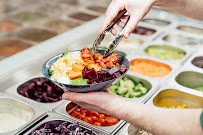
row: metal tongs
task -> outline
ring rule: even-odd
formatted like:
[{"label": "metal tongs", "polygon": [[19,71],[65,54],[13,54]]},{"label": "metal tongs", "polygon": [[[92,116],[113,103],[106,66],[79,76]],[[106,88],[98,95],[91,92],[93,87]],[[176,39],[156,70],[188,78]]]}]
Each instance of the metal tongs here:
[{"label": "metal tongs", "polygon": [[[93,54],[95,53],[98,48],[98,47],[101,43],[104,38],[110,31],[113,27],[121,18],[127,11],[124,9],[125,10],[121,10],[118,14],[116,18],[115,17],[109,26],[108,24],[108,27],[100,34],[99,35],[94,42],[91,52]],[[124,26],[121,30],[119,34],[117,35],[115,39],[111,44],[107,50],[105,52],[103,56],[105,58],[111,55],[114,51],[123,37],[124,31],[124,29],[129,19],[130,18],[128,18]]]}]

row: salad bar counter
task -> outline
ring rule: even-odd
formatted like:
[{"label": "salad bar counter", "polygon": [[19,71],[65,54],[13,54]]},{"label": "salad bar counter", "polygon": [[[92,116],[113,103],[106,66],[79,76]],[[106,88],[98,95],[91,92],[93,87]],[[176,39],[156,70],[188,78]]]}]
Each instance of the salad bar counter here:
[{"label": "salad bar counter", "polygon": [[[152,135],[143,130],[133,126],[126,122],[110,115],[83,109],[70,101],[63,100],[61,96],[65,90],[81,90],[84,86],[84,90],[93,91],[100,90],[100,88],[108,88],[108,92],[118,95],[132,102],[137,102],[157,107],[170,108],[203,108],[203,23],[170,13],[155,7],[148,14],[138,25],[128,39],[123,39],[119,44],[114,53],[107,58],[101,58],[100,55],[110,45],[114,38],[111,34],[106,35],[104,40],[99,47],[99,53],[95,54],[91,54],[90,50],[98,32],[99,28],[104,18],[104,14],[110,0],[101,0],[86,2],[82,0],[53,0],[53,2],[30,0],[29,1],[21,0],[17,3],[10,0],[10,4],[3,0],[0,3],[0,12],[3,16],[0,19],[0,135],[20,135],[39,135],[53,133],[62,134],[107,135]],[[64,74],[64,62],[70,72],[66,70],[69,78],[60,77]],[[26,8],[17,9],[22,2]],[[109,57],[114,60],[112,63],[108,60]],[[87,64],[87,59],[93,61]],[[100,64],[97,60],[103,61]],[[96,88],[97,84],[102,84]],[[121,60],[122,56],[126,59]]]}]

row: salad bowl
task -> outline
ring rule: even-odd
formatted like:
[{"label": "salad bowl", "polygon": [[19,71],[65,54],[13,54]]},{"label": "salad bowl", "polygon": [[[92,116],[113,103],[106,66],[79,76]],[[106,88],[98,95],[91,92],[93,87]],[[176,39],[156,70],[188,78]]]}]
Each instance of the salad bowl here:
[{"label": "salad bowl", "polygon": [[[69,84],[65,84],[58,82],[55,80],[51,79],[51,75],[49,74],[49,70],[53,64],[57,59],[58,57],[62,57],[64,53],[54,56],[46,61],[43,65],[42,68],[42,72],[44,76],[55,84],[59,87],[66,91],[75,92],[81,92],[79,93],[86,92],[92,92],[101,91],[105,90],[114,84],[120,79],[122,78],[124,74],[126,74],[129,69],[130,65],[130,64],[127,58],[121,54],[116,52],[113,53],[117,54],[118,59],[119,57],[119,61],[118,63],[123,66],[127,68],[126,72],[120,76],[111,80],[94,84],[78,85]],[[80,55],[81,51],[80,50],[76,50],[74,51],[70,51],[70,53],[79,53]],[[105,52],[105,50],[96,50],[103,55]]]}]

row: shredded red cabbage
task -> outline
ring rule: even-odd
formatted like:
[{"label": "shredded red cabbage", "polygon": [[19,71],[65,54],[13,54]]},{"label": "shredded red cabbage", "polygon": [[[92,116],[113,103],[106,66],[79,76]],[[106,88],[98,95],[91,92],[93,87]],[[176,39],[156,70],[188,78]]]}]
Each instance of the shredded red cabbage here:
[{"label": "shredded red cabbage", "polygon": [[50,121],[43,124],[36,129],[28,135],[95,135],[92,130],[86,129],[84,127],[80,127],[78,123],[71,123],[67,121],[59,120],[53,120],[55,121]]}]

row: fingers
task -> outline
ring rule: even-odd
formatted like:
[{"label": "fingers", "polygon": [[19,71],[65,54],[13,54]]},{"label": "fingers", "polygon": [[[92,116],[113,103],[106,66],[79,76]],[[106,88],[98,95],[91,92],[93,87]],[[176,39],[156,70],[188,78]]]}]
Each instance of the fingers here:
[{"label": "fingers", "polygon": [[[62,97],[63,99],[67,100],[71,100],[73,102],[82,102],[81,99],[82,98],[86,95],[81,94],[81,93],[67,92],[63,94]],[[84,92],[84,94],[85,94],[85,93]]]},{"label": "fingers", "polygon": [[117,36],[117,30],[113,27],[110,32],[115,36],[116,34]]},{"label": "fingers", "polygon": [[100,92],[84,93],[77,93],[71,92],[67,92],[63,94],[62,97],[63,99],[67,100],[71,100],[73,102],[81,102],[89,104],[96,104],[102,102],[102,98],[99,98],[100,95],[98,94],[103,93],[105,92]]},{"label": "fingers", "polygon": [[142,16],[131,16],[129,21],[126,26],[124,32],[124,37],[127,39],[132,32],[133,32],[137,25],[140,20],[141,20]]},{"label": "fingers", "polygon": [[108,103],[113,99],[111,98],[116,98],[116,95],[111,94],[107,92],[99,92],[83,93],[77,93],[71,92],[67,92],[63,94],[62,97],[63,99],[67,100],[71,100],[73,102],[81,102],[97,106],[108,105]]},{"label": "fingers", "polygon": [[91,111],[95,111],[101,113],[106,113],[103,108],[102,110],[100,107],[94,105],[86,104],[88,103],[79,102],[75,102],[75,104],[76,104],[83,108],[84,109],[90,110]]},{"label": "fingers", "polygon": [[106,28],[112,21],[117,15],[119,11],[123,9],[123,7],[119,5],[122,5],[114,1],[112,1],[106,12],[106,15],[104,16],[106,16],[104,20],[100,29],[99,33],[102,33]]},{"label": "fingers", "polygon": [[123,19],[128,19],[129,15],[124,15],[120,18]]}]

